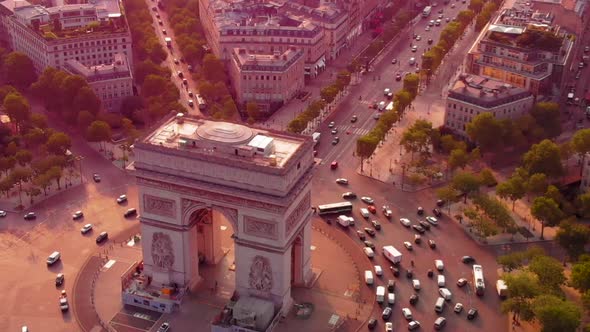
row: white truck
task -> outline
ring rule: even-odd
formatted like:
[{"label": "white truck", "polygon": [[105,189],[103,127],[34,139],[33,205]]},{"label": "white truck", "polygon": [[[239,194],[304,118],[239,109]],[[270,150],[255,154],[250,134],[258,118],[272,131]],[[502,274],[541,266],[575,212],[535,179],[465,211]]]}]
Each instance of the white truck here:
[{"label": "white truck", "polygon": [[508,294],[508,288],[506,284],[503,280],[499,279],[496,283],[496,287],[498,295],[501,298],[506,298]]},{"label": "white truck", "polygon": [[429,16],[432,10],[432,7],[431,6],[427,6],[423,9],[422,16],[423,17],[425,18]]},{"label": "white truck", "polygon": [[164,39],[167,47],[170,48],[172,48],[172,39],[169,37],[165,37]]},{"label": "white truck", "polygon": [[376,290],[376,301],[381,304],[382,303],[384,302],[385,296],[385,287],[381,286],[378,286]]},{"label": "white truck", "polygon": [[402,255],[397,249],[390,245],[391,246],[384,246],[383,249],[383,255],[394,264],[398,264],[401,262],[402,256]]},{"label": "white truck", "polygon": [[337,219],[338,223],[343,227],[347,227],[351,225],[354,225],[354,219],[351,217],[344,215],[339,215]]},{"label": "white truck", "polygon": [[313,138],[314,145],[317,145],[319,142],[321,134],[318,132],[314,132],[312,135],[312,140]]}]

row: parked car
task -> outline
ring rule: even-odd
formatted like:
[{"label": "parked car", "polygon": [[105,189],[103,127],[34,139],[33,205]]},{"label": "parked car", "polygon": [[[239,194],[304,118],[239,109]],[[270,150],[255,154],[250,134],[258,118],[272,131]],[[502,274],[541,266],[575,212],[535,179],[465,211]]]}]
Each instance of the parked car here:
[{"label": "parked car", "polygon": [[400,222],[403,226],[408,227],[412,226],[411,225],[411,221],[409,219],[405,218],[400,218]]},{"label": "parked car", "polygon": [[458,287],[462,287],[466,285],[467,283],[467,279],[463,278],[459,278],[461,279],[458,279],[457,284]]},{"label": "parked car", "polygon": [[426,219],[429,223],[435,226],[439,225],[438,224],[438,220],[435,217],[429,216],[427,216]]},{"label": "parked car", "polygon": [[473,263],[475,262],[475,258],[474,258],[471,256],[463,256],[461,260],[464,264],[468,264]]},{"label": "parked car", "polygon": [[421,226],[419,225],[415,225],[415,224],[411,226],[412,228],[412,229],[421,234],[425,233],[425,229]]},{"label": "parked car", "polygon": [[478,310],[474,308],[472,308],[468,311],[467,318],[468,320],[472,320],[476,318],[478,315]]},{"label": "parked car", "polygon": [[167,322],[165,322],[161,324],[157,331],[158,332],[168,332],[170,328],[170,324]]},{"label": "parked car", "polygon": [[93,229],[93,225],[91,224],[87,224],[83,226],[80,231],[81,231],[81,234],[85,234],[89,232]]},{"label": "parked car", "polygon": [[420,322],[418,321],[413,320],[408,323],[408,330],[411,331],[420,328]]},{"label": "parked car", "polygon": [[408,308],[402,308],[402,313],[405,319],[409,321],[410,321],[414,318],[413,317],[411,310]]},{"label": "parked car", "polygon": [[463,307],[462,303],[456,303],[456,304],[453,309],[455,313],[461,313],[463,309]]},{"label": "parked car", "polygon": [[362,196],[364,197],[361,197],[361,201],[362,201],[367,204],[374,204],[374,200],[370,197],[366,196]]},{"label": "parked car", "polygon": [[392,311],[391,307],[387,307],[383,310],[382,315],[382,319],[385,320],[389,320],[391,316],[392,312]]},{"label": "parked car", "polygon": [[56,287],[58,287],[62,285],[64,283],[65,279],[65,275],[62,273],[58,273],[56,277],[55,282]]},{"label": "parked car", "polygon": [[442,212],[437,208],[436,208],[432,210],[434,215],[437,217],[441,217],[442,216]]},{"label": "parked car", "polygon": [[337,180],[336,178],[336,183],[338,184],[347,185],[349,183],[347,179],[345,178],[338,178]]},{"label": "parked car", "polygon": [[131,208],[129,209],[124,213],[124,217],[127,218],[137,215],[137,210],[135,208]]},{"label": "parked car", "polygon": [[72,214],[72,219],[74,220],[81,219],[83,216],[83,212],[81,211],[77,211]]},{"label": "parked car", "polygon": [[116,200],[118,204],[121,204],[127,201],[127,196],[123,194],[124,195],[120,195],[117,199],[118,200]]}]

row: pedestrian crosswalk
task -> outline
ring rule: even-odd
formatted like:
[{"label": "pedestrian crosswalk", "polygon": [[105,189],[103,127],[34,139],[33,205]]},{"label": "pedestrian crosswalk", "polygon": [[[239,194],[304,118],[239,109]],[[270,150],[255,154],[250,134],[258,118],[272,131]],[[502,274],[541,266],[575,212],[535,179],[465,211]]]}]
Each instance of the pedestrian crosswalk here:
[{"label": "pedestrian crosswalk", "polygon": [[341,126],[336,126],[339,135],[347,135],[345,134],[352,135],[356,135],[361,136],[365,135],[369,133],[370,129],[364,128],[359,128],[353,125],[339,125]]}]

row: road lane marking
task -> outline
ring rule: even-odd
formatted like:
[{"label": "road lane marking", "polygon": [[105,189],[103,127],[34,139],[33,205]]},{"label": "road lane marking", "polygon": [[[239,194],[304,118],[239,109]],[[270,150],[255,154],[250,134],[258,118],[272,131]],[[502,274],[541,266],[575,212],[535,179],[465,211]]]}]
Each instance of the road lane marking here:
[{"label": "road lane marking", "polygon": [[116,260],[109,260],[103,267],[104,270],[108,270],[109,269],[115,264]]}]

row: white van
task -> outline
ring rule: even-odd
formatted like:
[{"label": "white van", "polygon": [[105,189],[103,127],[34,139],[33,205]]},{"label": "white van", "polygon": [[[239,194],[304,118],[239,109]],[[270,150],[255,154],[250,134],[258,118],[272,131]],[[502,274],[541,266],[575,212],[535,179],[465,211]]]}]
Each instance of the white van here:
[{"label": "white van", "polygon": [[388,293],[388,297],[387,295],[388,300],[389,301],[387,301],[389,305],[393,305],[395,302],[395,294],[393,293]]},{"label": "white van", "polygon": [[450,301],[452,296],[451,292],[446,288],[439,288],[439,293],[446,301]]},{"label": "white van", "polygon": [[365,283],[368,285],[372,285],[374,283],[374,279],[372,271],[366,270],[364,273]]},{"label": "white van", "polygon": [[438,287],[445,287],[445,276],[439,274],[437,278]]},{"label": "white van", "polygon": [[374,267],[375,273],[377,276],[381,276],[383,275],[383,271],[381,266],[379,265],[375,265]]},{"label": "white van", "polygon": [[371,248],[367,247],[364,247],[363,250],[367,257],[372,259],[374,256],[374,252]]},{"label": "white van", "polygon": [[444,306],[445,302],[445,299],[441,297],[438,297],[435,304],[435,311],[439,313],[443,311]]},{"label": "white van", "polygon": [[48,257],[46,261],[47,265],[52,265],[60,260],[61,256],[60,252],[56,251],[55,251]]},{"label": "white van", "polygon": [[421,285],[419,280],[417,279],[413,279],[412,282],[413,287],[415,290],[419,290],[421,289]]},{"label": "white van", "polygon": [[384,302],[385,292],[385,287],[381,286],[378,286],[376,290],[376,301],[381,304],[382,303]]},{"label": "white van", "polygon": [[367,208],[361,208],[360,211],[361,215],[366,219],[369,219],[370,214]]}]

